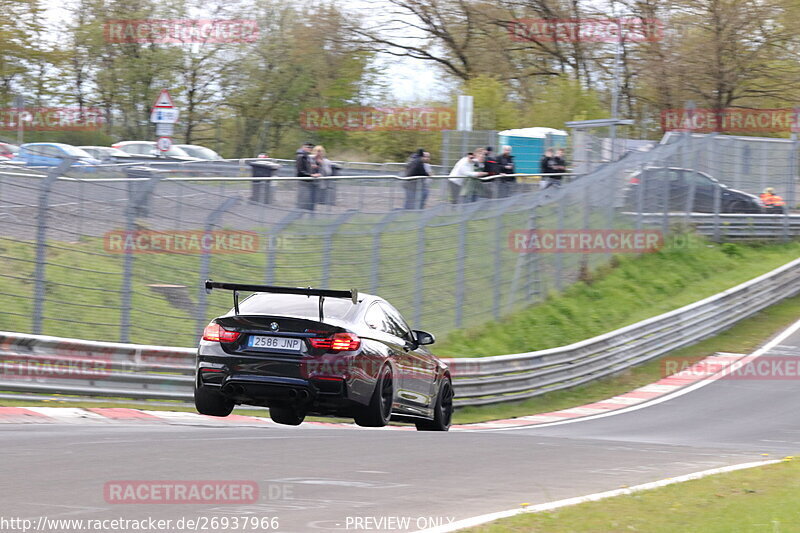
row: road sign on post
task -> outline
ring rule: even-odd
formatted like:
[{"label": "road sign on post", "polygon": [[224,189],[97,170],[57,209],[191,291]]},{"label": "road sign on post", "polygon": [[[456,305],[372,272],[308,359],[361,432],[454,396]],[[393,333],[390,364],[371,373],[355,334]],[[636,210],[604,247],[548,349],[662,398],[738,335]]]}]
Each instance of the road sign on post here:
[{"label": "road sign on post", "polygon": [[150,121],[153,123],[164,123],[173,124],[178,121],[179,113],[178,109],[170,108],[154,108],[151,113]]},{"label": "road sign on post", "polygon": [[171,137],[174,131],[173,125],[178,121],[179,111],[175,108],[171,97],[169,93],[166,89],[162,89],[153,106],[151,113],[150,121],[156,124],[157,146],[158,150],[164,153],[169,151],[172,146],[172,141]]},{"label": "road sign on post", "polygon": [[169,93],[166,89],[162,89],[157,99],[153,106],[155,108],[166,108],[171,109],[174,107],[172,99]]},{"label": "road sign on post", "polygon": [[172,146],[172,139],[169,137],[159,137],[157,141],[157,146],[160,151],[165,152],[169,151]]}]

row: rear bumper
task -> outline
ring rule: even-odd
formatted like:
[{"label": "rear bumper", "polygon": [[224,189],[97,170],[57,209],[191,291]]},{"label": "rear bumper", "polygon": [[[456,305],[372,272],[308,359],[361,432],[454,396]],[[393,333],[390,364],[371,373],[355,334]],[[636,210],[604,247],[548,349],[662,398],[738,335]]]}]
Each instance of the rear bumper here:
[{"label": "rear bumper", "polygon": [[351,408],[361,403],[358,394],[354,394],[353,387],[357,386],[347,375],[318,377],[304,375],[301,361],[292,358],[280,357],[262,357],[210,356],[198,355],[197,382],[205,386],[218,388],[222,394],[240,404],[265,406],[282,405],[296,405],[311,413],[347,412]]}]

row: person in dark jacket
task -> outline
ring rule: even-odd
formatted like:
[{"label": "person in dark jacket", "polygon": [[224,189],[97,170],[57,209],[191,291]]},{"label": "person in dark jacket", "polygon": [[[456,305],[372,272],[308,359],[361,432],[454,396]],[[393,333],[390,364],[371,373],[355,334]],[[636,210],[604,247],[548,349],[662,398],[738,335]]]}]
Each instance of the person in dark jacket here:
[{"label": "person in dark jacket", "polygon": [[545,152],[544,155],[540,161],[540,171],[541,175],[540,188],[547,188],[553,186],[557,187],[560,186],[560,176],[549,176],[559,171],[555,169],[555,157],[552,149],[548,148]]},{"label": "person in dark jacket", "polygon": [[[422,200],[422,189],[424,185],[424,180],[418,179],[404,180],[405,198],[404,209],[420,209]],[[412,177],[416,176],[425,177],[430,176],[425,168],[425,153],[424,149],[420,148],[411,156],[406,166],[405,177]]]},{"label": "person in dark jacket", "polygon": [[[297,177],[310,178],[318,177],[320,174],[314,172],[310,153],[313,148],[313,143],[307,142],[296,151],[296,173]],[[317,184],[313,181],[300,181],[298,184],[298,195],[297,200],[298,208],[308,210],[313,210],[316,203],[317,189]]]},{"label": "person in dark jacket", "polygon": [[[515,174],[515,169],[514,157],[511,153],[511,146],[507,145],[503,147],[503,152],[497,159],[501,174]],[[514,176],[502,176],[500,180],[499,196],[504,197],[509,196],[513,191],[516,180]]]}]

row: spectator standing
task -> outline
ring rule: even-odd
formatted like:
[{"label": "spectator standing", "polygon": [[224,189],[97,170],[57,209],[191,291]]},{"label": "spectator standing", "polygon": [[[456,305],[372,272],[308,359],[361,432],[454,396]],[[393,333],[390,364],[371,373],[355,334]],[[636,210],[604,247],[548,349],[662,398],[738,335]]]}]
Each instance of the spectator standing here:
[{"label": "spectator standing", "polygon": [[476,171],[474,154],[471,151],[458,161],[454,166],[449,175],[448,182],[451,203],[458,203],[461,196],[461,191],[467,178],[483,177],[486,173]]},{"label": "spectator standing", "polygon": [[548,148],[545,151],[543,156],[540,161],[540,173],[541,177],[540,182],[540,189],[546,188],[550,185],[550,181],[549,174],[553,173],[551,166],[551,161],[554,156],[552,149]]},{"label": "spectator standing", "polygon": [[[310,160],[311,161],[312,177],[316,178],[320,177],[333,175],[333,167],[331,162],[326,156],[326,151],[323,146],[317,145],[312,149]],[[326,180],[313,181],[315,193],[313,198],[314,204],[330,203],[329,202],[328,194],[332,193],[332,188],[327,186],[330,184]],[[315,209],[313,204],[310,209]]]},{"label": "spectator standing", "polygon": [[[551,165],[553,169],[556,173],[567,173],[567,165],[566,161],[564,157],[564,149],[558,148],[555,154],[554,160]],[[558,176],[559,186],[562,181],[563,176]]]},{"label": "spectator standing", "polygon": [[482,148],[478,148],[473,153],[473,175],[469,176],[463,186],[461,187],[460,194],[464,202],[468,203],[476,201],[483,189],[483,182],[480,178],[488,175],[485,168],[485,152]]},{"label": "spectator standing", "polygon": [[[417,179],[404,180],[405,198],[404,209],[419,209],[421,204],[423,180]],[[424,157],[425,151],[420,148],[411,156],[406,166],[405,177],[426,177],[429,175],[426,171]]]},{"label": "spectator standing", "polygon": [[[501,154],[498,159],[498,162],[501,174],[515,174],[515,169],[514,156],[511,154],[512,150],[511,146],[505,145]],[[502,176],[499,178],[500,182],[499,195],[503,197],[509,196],[513,191],[516,180],[515,176]]]},{"label": "spectator standing", "polygon": [[[314,146],[311,142],[305,142],[296,152],[296,157],[295,164],[297,176],[303,178],[311,178],[316,177],[312,167],[311,152]],[[302,181],[298,182],[298,196],[297,200],[298,208],[313,211],[316,203],[316,183],[310,180],[308,181]]]},{"label": "spectator standing", "polygon": [[[426,178],[421,180],[422,184],[422,193],[420,207],[422,209],[424,209],[429,194],[431,178]],[[423,154],[423,165],[426,172],[428,176],[433,176],[433,171],[431,161],[430,153],[426,151]]]}]

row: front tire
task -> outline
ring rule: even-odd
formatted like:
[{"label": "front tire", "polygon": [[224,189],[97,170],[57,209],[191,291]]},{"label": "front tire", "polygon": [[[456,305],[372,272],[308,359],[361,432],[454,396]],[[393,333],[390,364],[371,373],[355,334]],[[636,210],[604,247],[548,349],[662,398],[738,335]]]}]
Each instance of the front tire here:
[{"label": "front tire", "polygon": [[362,409],[354,418],[357,425],[364,427],[384,427],[389,421],[391,417],[392,405],[394,397],[393,378],[391,367],[387,365],[382,370],[374,390],[369,404]]},{"label": "front tire", "polygon": [[277,423],[285,425],[296,426],[300,425],[304,421],[305,415],[293,407],[285,407],[275,406],[269,408],[269,413],[272,420]]},{"label": "front tire", "polygon": [[196,384],[194,392],[194,399],[196,408],[199,413],[210,416],[223,417],[230,415],[235,405],[234,401],[225,397],[219,392],[203,385],[197,386]]},{"label": "front tire", "polygon": [[451,380],[449,377],[445,377],[440,387],[434,410],[434,419],[416,422],[416,427],[418,431],[448,431],[451,425],[453,410],[453,400],[454,394]]}]

